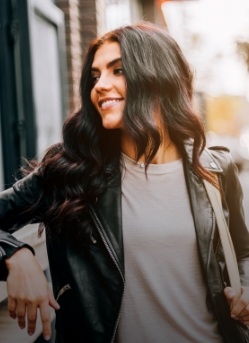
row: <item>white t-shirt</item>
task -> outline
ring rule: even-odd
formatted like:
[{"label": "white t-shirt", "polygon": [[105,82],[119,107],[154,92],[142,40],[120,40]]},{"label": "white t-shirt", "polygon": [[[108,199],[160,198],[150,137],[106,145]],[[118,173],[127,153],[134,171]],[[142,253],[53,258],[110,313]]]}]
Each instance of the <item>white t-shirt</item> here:
[{"label": "white t-shirt", "polygon": [[164,164],[151,164],[148,169],[146,178],[143,165],[137,164],[127,156],[123,155],[125,166],[122,179],[122,218],[125,262],[125,273],[126,283],[116,341],[120,343],[219,343],[224,342],[218,332],[217,323],[212,313],[208,312],[206,302],[207,290],[203,280],[198,254],[195,230],[183,170],[182,159]]}]

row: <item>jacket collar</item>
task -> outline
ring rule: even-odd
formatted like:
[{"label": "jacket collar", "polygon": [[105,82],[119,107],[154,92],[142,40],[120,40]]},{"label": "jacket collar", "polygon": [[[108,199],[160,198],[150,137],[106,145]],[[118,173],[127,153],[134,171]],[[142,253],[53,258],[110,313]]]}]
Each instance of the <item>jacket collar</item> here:
[{"label": "jacket collar", "polygon": [[[204,149],[200,157],[200,161],[203,167],[208,170],[212,172],[221,173],[223,172],[223,170],[218,162],[212,154],[210,150],[208,148],[204,148]],[[106,167],[105,169],[106,175],[111,174],[115,171],[119,164],[119,161],[116,157],[114,160],[109,162]],[[193,144],[189,141],[190,142],[186,142],[185,147],[187,158],[190,164],[192,165]]]},{"label": "jacket collar", "polygon": [[[204,149],[200,157],[200,161],[203,167],[208,170],[212,172],[218,173],[222,173],[223,171],[219,163],[212,154],[210,150],[208,148],[204,148]],[[191,143],[187,143],[186,145],[185,143],[185,149],[189,163],[192,165],[192,158],[193,146]]]}]

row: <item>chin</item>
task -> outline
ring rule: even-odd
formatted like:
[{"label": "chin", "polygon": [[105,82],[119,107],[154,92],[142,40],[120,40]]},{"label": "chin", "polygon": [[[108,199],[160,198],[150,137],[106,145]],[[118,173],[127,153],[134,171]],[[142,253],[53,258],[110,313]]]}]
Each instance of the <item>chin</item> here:
[{"label": "chin", "polygon": [[107,129],[111,129],[109,130],[114,129],[120,129],[122,128],[122,124],[120,123],[114,123],[108,122],[110,123],[104,122],[102,123],[104,128]]}]

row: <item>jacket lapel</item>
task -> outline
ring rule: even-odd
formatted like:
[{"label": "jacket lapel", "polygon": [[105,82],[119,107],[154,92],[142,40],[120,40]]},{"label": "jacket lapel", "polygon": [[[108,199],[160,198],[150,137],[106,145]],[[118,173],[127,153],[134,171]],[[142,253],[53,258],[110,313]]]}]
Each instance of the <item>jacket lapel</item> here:
[{"label": "jacket lapel", "polygon": [[94,206],[94,210],[99,220],[104,238],[110,250],[110,252],[116,260],[120,268],[123,275],[124,275],[124,257],[123,246],[122,225],[121,202],[121,176],[119,164],[115,164],[115,170],[107,170],[108,180],[106,189]]},{"label": "jacket lapel", "polygon": [[[205,189],[202,179],[194,173],[192,166],[192,149],[186,149],[188,158],[184,165],[185,175],[190,201],[196,233],[197,238],[197,242],[202,263],[205,270],[209,264],[212,248],[214,236],[215,226],[215,219],[212,208]],[[209,151],[206,148],[201,155],[201,164],[207,169],[213,172],[222,172],[222,170],[214,159]]]}]

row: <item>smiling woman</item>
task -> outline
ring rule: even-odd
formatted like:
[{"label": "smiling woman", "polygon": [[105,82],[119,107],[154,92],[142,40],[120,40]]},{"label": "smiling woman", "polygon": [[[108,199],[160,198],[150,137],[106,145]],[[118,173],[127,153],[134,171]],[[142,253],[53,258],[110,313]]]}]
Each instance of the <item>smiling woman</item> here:
[{"label": "smiling woman", "polygon": [[123,116],[126,94],[126,82],[123,74],[121,52],[119,44],[115,42],[110,42],[106,41],[96,52],[92,66],[92,77],[93,87],[91,93],[91,100],[96,109],[99,113],[101,117],[103,126],[107,129],[121,129],[123,126]]},{"label": "smiling woman", "polygon": [[[10,316],[17,319],[21,329],[27,324],[29,334],[33,334],[38,310],[43,323],[43,335],[48,340],[51,333],[49,306],[56,308],[56,343],[63,343],[162,343],[220,343],[249,342],[248,328],[249,320],[249,234],[243,217],[241,188],[235,166],[226,148],[214,147],[209,149],[205,147],[205,134],[198,115],[193,110],[192,91],[192,72],[178,45],[166,31],[148,22],[116,29],[91,43],[83,67],[80,86],[82,103],[78,111],[66,119],[63,129],[63,141],[49,148],[41,162],[32,162],[26,176],[11,188],[0,194],[0,262],[0,277],[7,277],[8,307]],[[241,296],[234,302],[235,295],[227,277],[223,251],[219,238],[214,214],[203,184],[203,178],[221,189],[224,210],[237,256],[242,282]],[[45,228],[53,289],[52,293],[29,245],[15,239],[12,232],[29,222],[41,221],[40,232]]]}]

